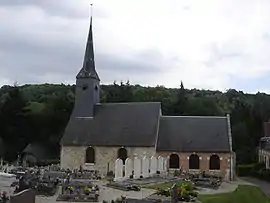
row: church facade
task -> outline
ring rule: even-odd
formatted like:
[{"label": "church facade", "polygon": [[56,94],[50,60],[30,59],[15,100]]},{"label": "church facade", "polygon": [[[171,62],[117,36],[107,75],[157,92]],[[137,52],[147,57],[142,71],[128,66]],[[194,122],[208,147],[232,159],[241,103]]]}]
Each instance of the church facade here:
[{"label": "church facade", "polygon": [[83,66],[76,77],[76,91],[74,108],[61,141],[61,167],[72,169],[83,167],[100,171],[104,175],[111,171],[114,172],[115,161],[118,157],[122,159],[146,156],[161,156],[168,159],[168,169],[199,170],[216,172],[230,180],[234,175],[234,153],[232,150],[232,144],[229,114],[223,117],[205,116],[162,116],[161,103],[157,102],[106,103],[99,103],[100,91],[100,79],[95,67],[92,26],[92,16],[90,26],[84,59]]}]

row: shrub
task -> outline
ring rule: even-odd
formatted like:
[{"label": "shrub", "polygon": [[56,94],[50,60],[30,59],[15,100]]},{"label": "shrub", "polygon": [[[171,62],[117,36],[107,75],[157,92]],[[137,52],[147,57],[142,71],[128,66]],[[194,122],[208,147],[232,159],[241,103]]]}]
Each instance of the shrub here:
[{"label": "shrub", "polygon": [[250,176],[253,168],[253,164],[248,164],[250,165],[238,165],[237,168],[237,172],[238,176]]}]

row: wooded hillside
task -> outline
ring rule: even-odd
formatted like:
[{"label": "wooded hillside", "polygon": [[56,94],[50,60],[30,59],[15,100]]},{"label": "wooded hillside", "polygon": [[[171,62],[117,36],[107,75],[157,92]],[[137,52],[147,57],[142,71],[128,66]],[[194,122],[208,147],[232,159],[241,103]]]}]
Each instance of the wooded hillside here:
[{"label": "wooded hillside", "polygon": [[[198,90],[194,89],[190,90],[184,88],[183,83],[179,89],[169,89],[161,86],[153,87],[144,87],[137,85],[131,85],[127,82],[118,84],[106,85],[102,85],[101,102],[140,102],[151,101],[162,102],[163,115],[196,115],[201,116],[206,115],[223,116],[229,113],[231,117],[233,141],[233,147],[237,155],[237,159],[238,163],[250,163],[256,160],[256,148],[259,139],[262,135],[262,130],[263,122],[268,120],[270,116],[270,96],[262,93],[257,93],[256,95],[248,94],[231,89],[224,93],[218,91]],[[58,143],[61,137],[73,107],[75,86],[73,85],[63,85],[44,84],[40,85],[4,86],[0,89],[0,153],[6,160],[13,160],[20,151],[29,143],[37,141],[44,143],[44,145],[50,143]]]}]

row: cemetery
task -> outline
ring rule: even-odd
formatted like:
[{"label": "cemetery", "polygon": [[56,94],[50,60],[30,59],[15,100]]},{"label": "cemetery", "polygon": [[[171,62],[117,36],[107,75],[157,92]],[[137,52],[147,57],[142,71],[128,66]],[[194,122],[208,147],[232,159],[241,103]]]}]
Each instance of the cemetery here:
[{"label": "cemetery", "polygon": [[63,183],[61,192],[57,198],[57,201],[64,201],[83,202],[98,202],[99,198],[99,187],[88,180],[76,179],[78,180],[68,180]]},{"label": "cemetery", "polygon": [[[98,171],[92,170],[87,170],[82,167],[74,170],[65,170],[56,165],[45,167],[38,167],[30,168],[16,167],[9,171],[16,175],[16,181],[11,184],[14,188],[14,194],[19,193],[27,189],[32,189],[37,197],[53,197],[55,201],[68,202],[94,202],[105,201],[99,190],[103,189],[103,196],[109,188],[120,191],[111,198],[110,201],[119,202],[157,202],[161,200],[164,202],[196,202],[198,194],[200,193],[200,188],[208,188],[212,190],[217,190],[222,182],[222,178],[205,172],[192,172],[184,171],[180,169],[171,171],[168,168],[168,162],[167,158],[154,156],[148,157],[145,154],[141,157],[135,155],[133,161],[130,157],[123,161],[119,158],[115,160],[115,166],[113,174],[113,178],[109,181],[100,175]],[[139,197],[143,189],[152,189],[148,196],[141,196],[141,198],[136,198],[130,196],[129,192],[138,193]],[[120,195],[122,190],[125,195]]]}]

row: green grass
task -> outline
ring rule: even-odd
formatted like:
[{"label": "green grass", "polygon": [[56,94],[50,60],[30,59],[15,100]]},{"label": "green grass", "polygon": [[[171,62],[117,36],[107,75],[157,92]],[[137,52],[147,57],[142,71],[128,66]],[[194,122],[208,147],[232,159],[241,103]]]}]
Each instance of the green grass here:
[{"label": "green grass", "polygon": [[270,198],[269,198],[265,195],[263,193],[258,187],[245,185],[240,185],[234,192],[221,194],[211,195],[199,195],[199,200],[203,203],[270,203]]}]

